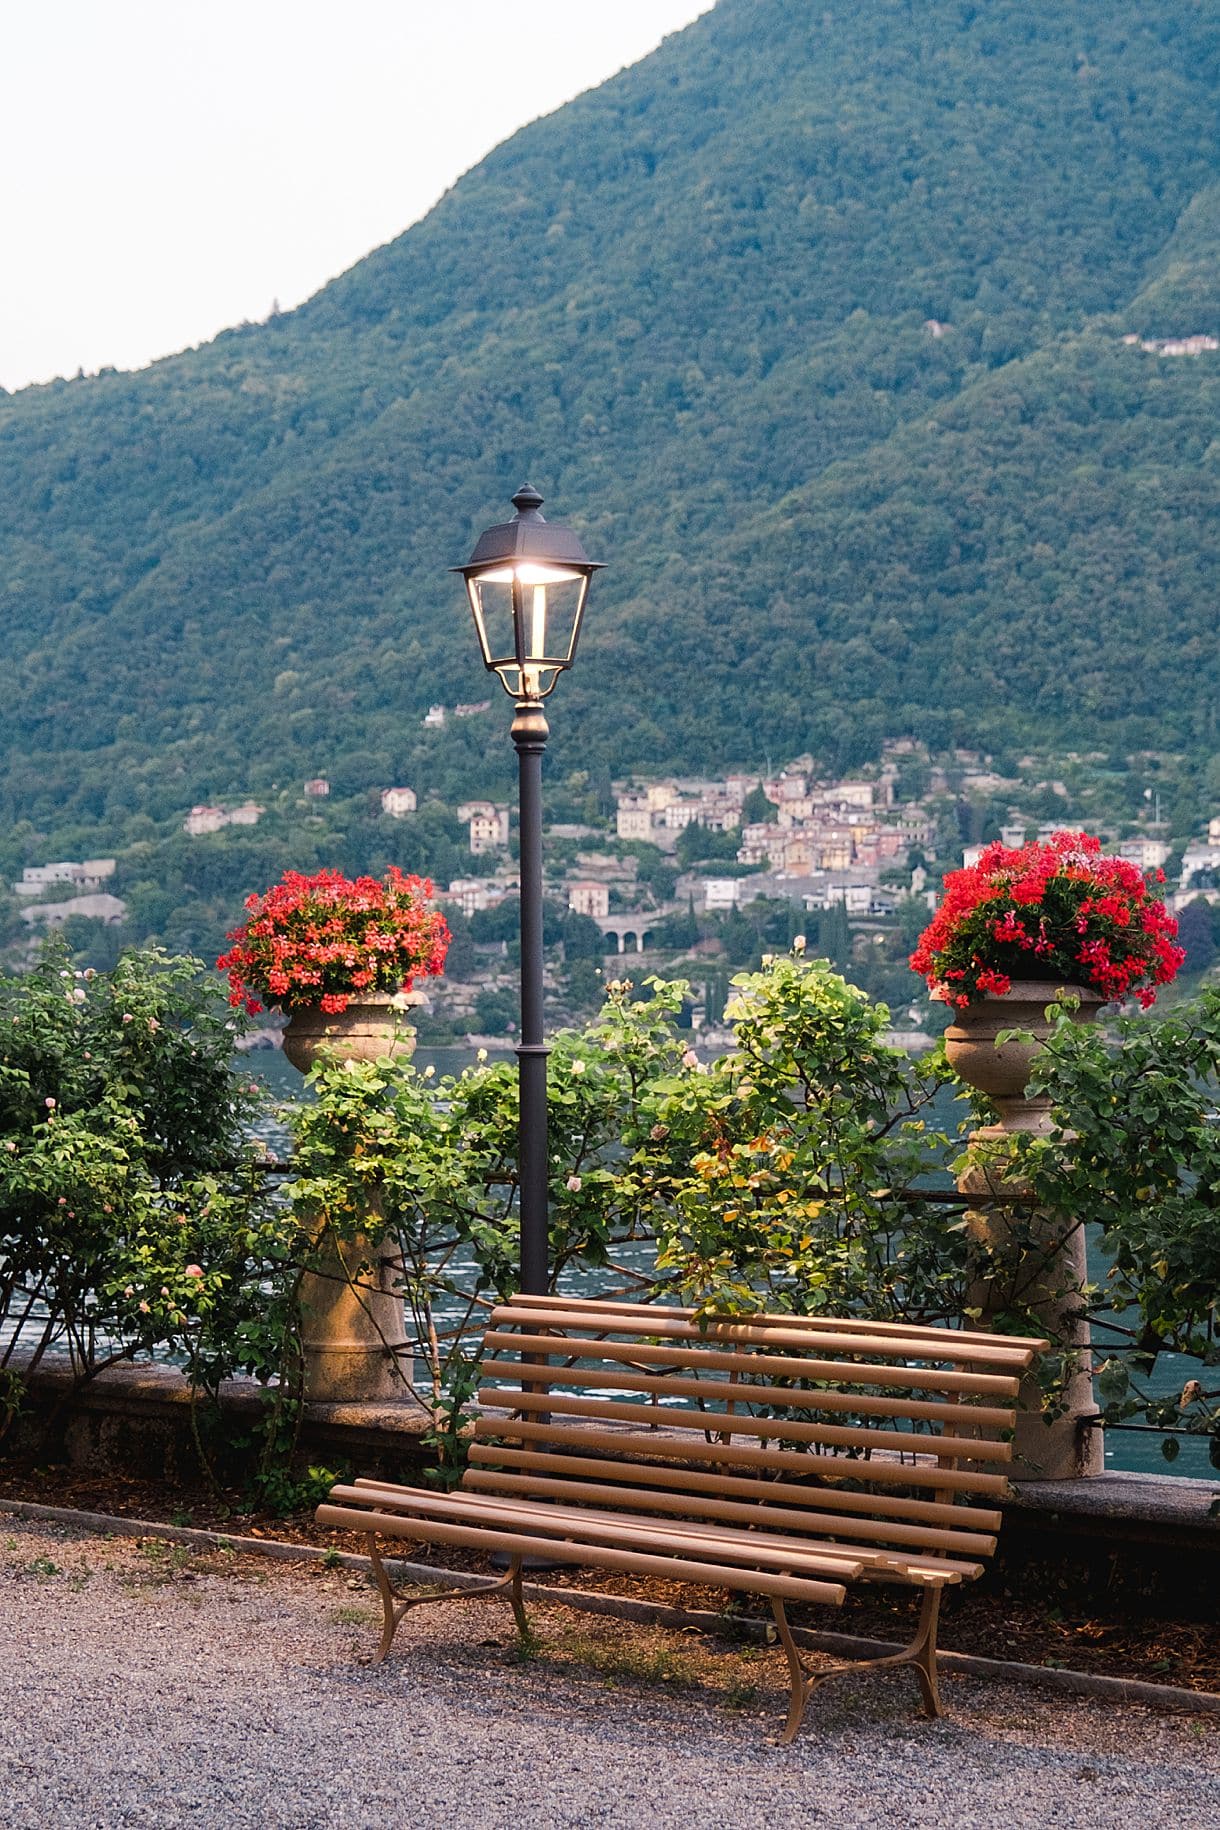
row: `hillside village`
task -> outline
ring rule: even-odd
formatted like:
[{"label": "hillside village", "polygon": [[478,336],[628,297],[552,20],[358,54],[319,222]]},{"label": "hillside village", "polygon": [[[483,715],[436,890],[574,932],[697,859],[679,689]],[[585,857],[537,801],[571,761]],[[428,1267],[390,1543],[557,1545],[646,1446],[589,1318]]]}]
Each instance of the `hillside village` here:
[{"label": "hillside village", "polygon": [[[1166,871],[1165,896],[1179,917],[1195,971],[1209,968],[1220,943],[1220,816],[1198,821],[1188,838],[1175,837],[1151,788],[1133,819],[1100,818],[1081,785],[1091,759],[1067,759],[1073,785],[1042,778],[1034,757],[1007,775],[983,753],[960,749],[937,757],[912,738],[888,741],[877,765],[836,780],[805,755],[771,772],[728,771],[723,777],[629,776],[608,783],[603,800],[578,792],[582,776],[550,793],[555,817],[547,832],[548,993],[556,1020],[577,1018],[595,1005],[606,976],[686,976],[693,986],[689,1020],[714,1040],[733,974],[801,934],[893,1006],[898,1030],[917,1039],[940,1022],[906,967],[906,955],[936,903],[943,872],[974,860],[995,837],[1014,847],[1066,825],[1087,823],[1141,871]],[[515,1021],[517,893],[514,812],[506,802],[471,798],[447,808],[410,785],[368,789],[364,833],[382,831],[386,856],[433,874],[455,936],[446,978],[430,986],[424,1033],[441,1040],[510,1038]],[[124,898],[132,862],[113,857],[27,865],[10,888],[16,904],[9,951],[25,952],[46,929],[64,928],[84,958],[148,936],[147,900]],[[240,868],[237,835],[284,819],[281,810],[249,798],[230,805],[195,805],[180,820],[190,873]],[[353,802],[333,799],[331,779],[320,774],[300,782],[290,797],[298,819],[325,837],[348,822]],[[190,938],[198,951],[214,952],[223,924],[235,920],[243,889],[218,909],[216,932]],[[428,836],[440,821],[453,838],[437,857],[447,871],[430,862]]]}]

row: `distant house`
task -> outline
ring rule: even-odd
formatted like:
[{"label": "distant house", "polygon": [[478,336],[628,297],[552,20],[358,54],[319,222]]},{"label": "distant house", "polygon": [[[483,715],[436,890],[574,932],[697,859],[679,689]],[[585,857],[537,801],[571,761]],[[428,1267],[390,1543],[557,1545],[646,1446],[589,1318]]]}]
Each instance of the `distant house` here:
[{"label": "distant house", "polygon": [[653,829],[654,813],[646,798],[641,796],[624,796],[618,800],[616,814],[616,831],[619,838],[631,840],[650,840]]},{"label": "distant house", "polygon": [[[1140,340],[1140,349],[1146,352],[1171,357],[1183,356],[1196,357],[1204,353],[1220,351],[1220,340],[1215,335],[1195,334],[1182,337]],[[1130,338],[1124,338],[1123,342],[1129,342]]]},{"label": "distant house", "polygon": [[509,842],[509,809],[489,806],[472,812],[469,821],[469,847],[472,855],[479,856],[495,850],[507,847]]},{"label": "distant house", "polygon": [[231,825],[244,826],[253,826],[257,824],[264,810],[261,806],[250,800],[230,811],[217,807],[201,805],[193,807],[183,823],[185,832],[194,836],[212,833]]},{"label": "distant house", "polygon": [[415,812],[417,808],[417,796],[415,791],[408,787],[393,787],[382,790],[380,800],[382,812],[391,817],[400,818]]},{"label": "distant house", "polygon": [[426,727],[443,727],[446,721],[446,711],[444,705],[431,705],[421,722]]},{"label": "distant house", "polygon": [[472,856],[507,847],[509,840],[509,813],[507,808],[501,808],[487,800],[462,802],[457,809],[457,818],[469,826],[469,843]]},{"label": "distant house", "polygon": [[732,878],[719,877],[702,879],[700,884],[705,912],[724,911],[747,905],[758,896],[758,878],[749,876]]},{"label": "distant house", "polygon": [[609,886],[605,881],[579,880],[568,884],[568,911],[599,919],[606,917],[609,913]]},{"label": "distant house", "polygon": [[1115,849],[1115,855],[1133,864],[1142,871],[1154,871],[1163,867],[1170,854],[1170,845],[1165,841],[1149,837],[1138,837],[1121,842]]},{"label": "distant house", "polygon": [[487,878],[452,879],[447,890],[438,899],[444,903],[455,905],[463,915],[468,917],[479,911],[497,906],[511,893],[507,886]]},{"label": "distant house", "polygon": [[112,858],[86,860],[82,862],[62,861],[42,866],[28,867],[23,871],[22,880],[12,886],[16,895],[25,898],[41,895],[49,885],[66,884],[78,889],[95,890],[116,871],[116,861]]},{"label": "distant house", "polygon": [[304,795],[308,798],[327,798],[331,792],[329,779],[320,777],[306,780],[303,786]]},{"label": "distant house", "polygon": [[[466,718],[478,715],[490,709],[491,701],[489,699],[480,702],[462,703],[455,705],[453,715],[457,718]],[[443,708],[432,708],[433,710],[442,709],[442,723],[443,721]]]}]

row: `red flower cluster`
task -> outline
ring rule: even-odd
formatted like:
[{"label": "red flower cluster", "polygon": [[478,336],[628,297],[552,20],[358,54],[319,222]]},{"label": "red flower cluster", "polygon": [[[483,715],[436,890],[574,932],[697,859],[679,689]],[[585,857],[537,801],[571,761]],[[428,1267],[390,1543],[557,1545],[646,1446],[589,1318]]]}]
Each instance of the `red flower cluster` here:
[{"label": "red flower cluster", "polygon": [[1052,980],[1089,987],[1111,1001],[1134,995],[1145,1008],[1155,1001],[1155,987],[1173,980],[1186,955],[1173,941],[1178,926],[1137,868],[1124,860],[1101,855],[1101,840],[1084,833],[1055,832],[1050,842],[1009,849],[996,842],[983,851],[976,865],[946,875],[944,897],[909,962],[944,1000],[960,1009],[988,993],[1003,995],[1014,978]]},{"label": "red flower cluster", "polygon": [[324,869],[312,877],[291,870],[270,891],[246,898],[247,922],[226,936],[235,945],[216,962],[219,970],[229,973],[229,1004],[257,1014],[266,1003],[288,1009],[317,1004],[328,1014],[340,1014],[359,993],[409,990],[417,976],[440,974],[451,934],[441,913],[430,906],[432,882],[391,867],[384,882],[368,876],[351,881],[338,872]]}]

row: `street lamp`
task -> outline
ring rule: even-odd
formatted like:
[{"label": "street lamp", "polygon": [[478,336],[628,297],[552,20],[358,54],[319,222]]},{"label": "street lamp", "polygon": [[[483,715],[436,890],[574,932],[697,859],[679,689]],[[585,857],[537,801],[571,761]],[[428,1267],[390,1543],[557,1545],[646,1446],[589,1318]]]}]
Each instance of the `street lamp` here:
[{"label": "street lamp", "polygon": [[547,1158],[547,1046],[544,1041],[541,771],[549,729],[542,704],[574,660],[591,576],[601,566],[588,559],[578,538],[568,529],[546,523],[540,512],[542,496],[527,483],[512,498],[516,516],[480,534],[469,562],[453,569],[464,576],[483,661],[516,703],[511,735],[518,754],[519,786],[521,1017],[519,1046],[519,1212],[521,1231],[521,1288],[529,1294],[545,1294],[548,1279]]}]

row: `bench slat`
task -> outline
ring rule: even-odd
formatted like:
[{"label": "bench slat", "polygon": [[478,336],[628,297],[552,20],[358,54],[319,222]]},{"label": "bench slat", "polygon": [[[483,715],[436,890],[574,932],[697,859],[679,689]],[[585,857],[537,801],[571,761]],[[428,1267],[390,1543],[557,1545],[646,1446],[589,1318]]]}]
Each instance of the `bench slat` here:
[{"label": "bench slat", "polygon": [[[688,1340],[716,1343],[720,1341],[819,1348],[845,1354],[871,1354],[875,1357],[913,1357],[936,1362],[1010,1366],[1025,1370],[1033,1354],[1021,1344],[1016,1350],[1003,1344],[1005,1337],[991,1335],[986,1343],[960,1342],[956,1331],[926,1329],[918,1337],[847,1332],[827,1323],[823,1331],[786,1326],[762,1327],[755,1316],[741,1322],[719,1322],[702,1329],[687,1321],[661,1317],[638,1330],[649,1338]],[[566,1311],[546,1312],[556,1328],[592,1330],[600,1326],[608,1333],[633,1332],[634,1317],[625,1317],[622,1327],[614,1328],[605,1315],[583,1316]],[[515,1323],[523,1311],[505,1306],[492,1309],[491,1320],[495,1324]]]},{"label": "bench slat", "polygon": [[645,1341],[631,1342],[592,1340],[556,1333],[514,1333],[490,1330],[483,1340],[485,1350],[545,1354],[618,1363],[683,1367],[704,1366],[717,1371],[747,1370],[777,1377],[789,1376],[843,1382],[847,1373],[851,1383],[893,1388],[1016,1398],[1020,1379],[1011,1374],[987,1374],[837,1360],[775,1355],[749,1349],[735,1352],[728,1348],[667,1346]]},{"label": "bench slat", "polygon": [[823,1486],[804,1486],[754,1475],[711,1473],[671,1463],[659,1466],[633,1461],[620,1461],[568,1453],[553,1453],[476,1440],[470,1444],[470,1476],[491,1469],[526,1469],[625,1485],[628,1490],[644,1486],[673,1489],[678,1496],[738,1496],[765,1518],[775,1501],[796,1508],[808,1508],[816,1524],[823,1514],[837,1514],[833,1530],[863,1536],[915,1529],[927,1532],[929,1545],[936,1539],[954,1540],[943,1547],[990,1555],[1001,1520],[1000,1513],[974,1505]]},{"label": "bench slat", "polygon": [[[903,1321],[862,1321],[854,1316],[785,1316],[763,1313],[695,1321],[692,1308],[654,1308],[646,1302],[635,1305],[578,1297],[512,1297],[491,1311],[490,1322],[512,1324],[531,1313],[548,1327],[591,1330],[621,1316],[629,1325],[623,1329],[607,1328],[611,1334],[642,1334],[647,1341],[656,1336],[672,1336],[678,1340],[716,1341],[725,1338],[761,1338],[793,1333],[804,1343],[812,1336],[835,1336],[840,1340],[876,1340],[883,1344],[877,1351],[952,1362],[976,1360],[1027,1363],[1051,1344],[1025,1335],[933,1328]],[[858,1344],[844,1351],[861,1352]]]},{"label": "bench slat", "polygon": [[[647,1395],[696,1397],[715,1403],[738,1403],[897,1418],[1002,1430],[1015,1427],[1015,1411],[1001,1408],[888,1397],[821,1389],[795,1390],[791,1387],[724,1382],[666,1374],[656,1375],[525,1363],[521,1360],[499,1358],[483,1361],[483,1375],[523,1378],[531,1385],[636,1391]],[[742,1370],[752,1370],[743,1356]]]},{"label": "bench slat", "polygon": [[[760,1439],[815,1444],[847,1449],[874,1448],[927,1456],[943,1461],[991,1462],[1011,1460],[1011,1442],[852,1427],[757,1418],[723,1412],[709,1413],[676,1405],[661,1409],[597,1398],[583,1398],[562,1393],[514,1388],[481,1387],[475,1395],[480,1405],[508,1410],[610,1419],[640,1425],[664,1424],[670,1430],[687,1429],[703,1434],[756,1436]],[[872,1466],[870,1462],[856,1467],[857,1478],[868,1479],[872,1476],[861,1470]],[[545,1368],[539,1368],[539,1384],[545,1382]]]},{"label": "bench slat", "polygon": [[384,1511],[324,1503],[316,1509],[315,1520],[324,1527],[395,1536],[478,1549],[492,1549],[562,1561],[787,1598],[841,1606],[846,1594],[845,1584],[751,1570],[683,1558],[641,1553],[483,1527],[460,1525],[437,1519],[388,1514]]},{"label": "bench slat", "polygon": [[[1006,1477],[952,1467],[934,1467],[878,1458],[856,1463],[838,1455],[814,1456],[806,1452],[756,1447],[733,1443],[708,1443],[692,1433],[670,1434],[644,1427],[633,1431],[555,1426],[526,1418],[496,1418],[484,1415],[475,1421],[476,1438],[492,1436],[561,1443],[671,1461],[676,1458],[776,1470],[806,1478],[853,1480],[890,1485],[927,1486],[942,1491],[977,1492],[1005,1498],[1010,1489]],[[640,1406],[627,1407],[632,1422],[643,1422]],[[540,1394],[539,1409],[554,1409],[553,1402]],[[593,1401],[596,1415],[605,1415],[607,1407],[600,1401]],[[965,1443],[962,1450],[967,1457],[972,1444]],[[671,1414],[660,1412],[662,1422]]]},{"label": "bench slat", "polygon": [[748,1567],[755,1564],[828,1577],[856,1578],[864,1571],[866,1556],[846,1547],[774,1537],[690,1522],[637,1519],[584,1508],[532,1504],[522,1500],[465,1491],[445,1496],[402,1487],[336,1485],[330,1496],[331,1503],[372,1504],[409,1517],[452,1518],[460,1522],[512,1525],[517,1522],[539,1535],[555,1534],[564,1539],[662,1551],[686,1549]]},{"label": "bench slat", "polygon": [[[469,1470],[462,1486],[465,1492],[537,1495],[562,1502],[566,1498],[632,1513],[641,1510],[751,1525],[785,1527],[797,1533],[825,1532],[833,1534],[860,1524],[827,1514],[804,1513],[762,1505],[759,1501],[739,1502],[689,1494],[664,1493],[476,1468]],[[920,1562],[931,1552],[961,1548],[953,1543],[941,1544],[940,1539],[953,1539],[955,1534],[914,1527],[891,1526],[876,1526],[870,1536],[896,1546],[900,1560]],[[981,1574],[981,1564],[944,1555],[938,1566],[974,1576]],[[862,1553],[874,1559],[887,1553],[880,1544]],[[995,1540],[983,1538],[984,1554],[988,1554]],[[358,1487],[377,1483],[356,1481]]]},{"label": "bench slat", "polygon": [[[1036,1354],[1047,1351],[1051,1342],[1041,1338],[998,1335],[991,1331],[954,1329],[946,1330],[925,1324],[846,1317],[799,1316],[766,1311],[725,1320],[749,1321],[764,1327],[792,1327],[816,1329],[830,1326],[838,1330],[893,1334],[919,1338],[936,1337],[948,1331],[957,1341],[987,1345],[1002,1343]],[[695,1319],[695,1309],[608,1298],[586,1298],[518,1293],[508,1299],[508,1307],[522,1309],[557,1309],[576,1310],[589,1314],[626,1314],[648,1318],[658,1315],[674,1318]]]}]

